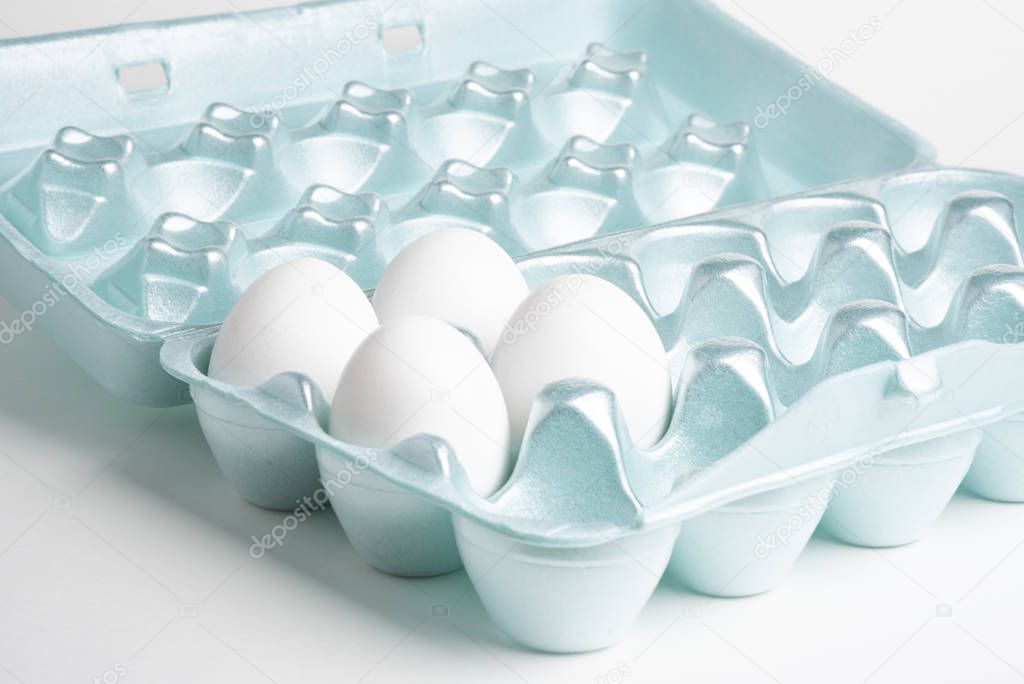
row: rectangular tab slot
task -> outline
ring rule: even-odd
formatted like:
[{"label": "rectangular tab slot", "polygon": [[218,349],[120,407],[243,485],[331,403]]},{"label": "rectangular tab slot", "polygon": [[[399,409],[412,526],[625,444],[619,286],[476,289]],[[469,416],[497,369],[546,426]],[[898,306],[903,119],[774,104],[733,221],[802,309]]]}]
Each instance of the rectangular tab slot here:
[{"label": "rectangular tab slot", "polygon": [[390,54],[399,54],[417,52],[423,48],[423,38],[420,26],[414,24],[384,27],[381,33],[381,38],[384,50]]},{"label": "rectangular tab slot", "polygon": [[138,96],[165,93],[169,88],[169,80],[167,66],[161,61],[148,62],[121,66],[117,70],[118,81],[124,91],[130,96]]}]

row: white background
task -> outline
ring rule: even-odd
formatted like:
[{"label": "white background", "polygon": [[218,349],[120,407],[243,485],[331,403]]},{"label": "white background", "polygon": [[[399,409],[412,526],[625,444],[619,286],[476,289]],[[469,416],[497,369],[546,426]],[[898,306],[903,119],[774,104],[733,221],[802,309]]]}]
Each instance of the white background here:
[{"label": "white background", "polygon": [[[464,574],[415,581],[392,578],[371,570],[355,557],[330,512],[316,517],[289,534],[284,547],[256,561],[248,556],[250,534],[264,535],[282,516],[245,504],[228,488],[212,461],[190,406],[164,410],[142,408],[107,396],[43,335],[33,331],[0,351],[0,682],[91,682],[97,677],[126,682],[275,681],[559,682],[754,681],[800,682],[1013,681],[1024,678],[1021,619],[1024,602],[1024,506],[988,503],[960,493],[924,539],[908,547],[880,551],[852,548],[815,537],[786,582],[774,592],[750,599],[711,599],[662,585],[623,644],[597,654],[556,657],[526,652],[509,643],[488,621]],[[840,84],[916,129],[937,146],[944,164],[1024,171],[1024,86],[1024,7],[1009,0],[817,2],[806,0],[778,3],[722,0],[725,10],[810,63],[874,14],[884,28],[831,74]],[[98,4],[72,0],[5,1],[0,6],[0,38],[270,5],[249,0],[110,0]],[[435,603],[448,605],[448,617],[429,617]],[[0,302],[0,317],[9,321],[17,312]]]}]

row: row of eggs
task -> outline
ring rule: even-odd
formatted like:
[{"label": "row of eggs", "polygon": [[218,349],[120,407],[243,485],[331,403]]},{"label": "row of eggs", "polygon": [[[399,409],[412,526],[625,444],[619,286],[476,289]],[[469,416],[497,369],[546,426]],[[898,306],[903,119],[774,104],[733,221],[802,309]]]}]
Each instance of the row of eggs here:
[{"label": "row of eggs", "polygon": [[300,372],[315,382],[331,406],[329,432],[344,442],[383,449],[420,433],[438,436],[448,442],[476,492],[487,497],[501,488],[511,474],[535,397],[550,383],[577,378],[598,383],[613,391],[633,442],[650,447],[662,437],[671,416],[672,388],[667,355],[652,321],[628,295],[604,279],[581,273],[555,277],[531,291],[518,267],[499,246],[481,233],[464,229],[440,229],[419,238],[395,257],[380,279],[371,302],[352,279],[335,266],[311,257],[284,263],[265,273],[243,292],[224,321],[211,353],[209,377],[234,384],[256,386],[283,372]]}]

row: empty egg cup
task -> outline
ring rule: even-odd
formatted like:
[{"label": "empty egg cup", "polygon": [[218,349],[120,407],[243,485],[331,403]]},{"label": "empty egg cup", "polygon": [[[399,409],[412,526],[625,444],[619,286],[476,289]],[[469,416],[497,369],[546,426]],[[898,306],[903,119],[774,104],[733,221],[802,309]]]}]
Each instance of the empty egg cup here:
[{"label": "empty egg cup", "polygon": [[981,437],[980,430],[972,429],[882,453],[871,462],[846,469],[837,475],[832,501],[822,520],[822,528],[838,540],[854,545],[870,547],[890,547],[916,542],[939,516],[968,472]]},{"label": "empty egg cup", "polygon": [[661,579],[678,533],[678,525],[668,525],[619,538],[599,545],[576,548],[553,547],[532,543],[488,529],[465,517],[455,516],[455,535],[468,575],[488,614],[502,631],[524,645],[542,651],[565,653],[597,650],[615,644],[638,615]]}]

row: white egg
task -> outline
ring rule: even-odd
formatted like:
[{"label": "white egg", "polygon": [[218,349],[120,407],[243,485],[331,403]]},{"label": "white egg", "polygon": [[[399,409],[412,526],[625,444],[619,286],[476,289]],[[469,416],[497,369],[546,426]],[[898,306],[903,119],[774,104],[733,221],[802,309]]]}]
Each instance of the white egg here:
[{"label": "white egg", "polygon": [[[486,360],[470,340],[450,325],[429,317],[411,316],[384,323],[356,349],[342,375],[333,401],[330,425],[331,434],[350,443],[372,447],[387,447],[418,434],[431,434],[446,440],[463,467],[474,490],[485,497],[497,490],[509,477],[514,459],[510,444],[509,420],[501,390]],[[372,473],[360,474],[361,485],[374,479]]]},{"label": "white egg", "polygon": [[609,389],[614,393],[632,439],[638,446],[652,446],[663,434],[671,417],[672,393],[668,359],[660,338],[651,320],[629,296],[607,281],[590,275],[572,274],[552,279],[535,290],[520,305],[510,318],[492,357],[492,365],[508,406],[514,446],[521,442],[534,399],[548,385],[556,381],[575,378],[593,381]]},{"label": "white egg", "polygon": [[477,231],[465,229],[442,229],[430,233],[414,241],[393,260],[382,275],[373,297],[373,306],[382,325],[408,315],[424,315],[442,320],[474,336],[486,354],[490,354],[498,340],[504,323],[529,292],[525,279],[507,253],[492,240]]},{"label": "white egg", "polygon": [[329,263],[313,258],[304,258],[280,265],[260,276],[242,293],[223,323],[212,351],[208,372],[211,378],[237,384],[258,385],[283,372],[298,372],[307,375],[318,385],[327,401],[331,401],[339,378],[352,352],[377,326],[376,316],[365,294],[349,276]]}]

